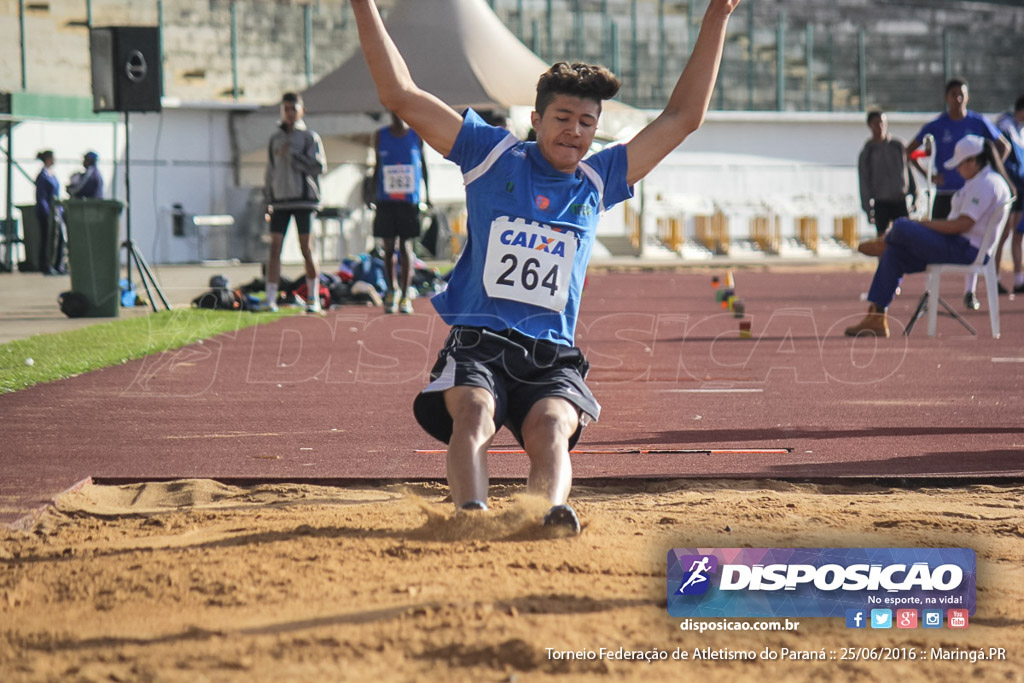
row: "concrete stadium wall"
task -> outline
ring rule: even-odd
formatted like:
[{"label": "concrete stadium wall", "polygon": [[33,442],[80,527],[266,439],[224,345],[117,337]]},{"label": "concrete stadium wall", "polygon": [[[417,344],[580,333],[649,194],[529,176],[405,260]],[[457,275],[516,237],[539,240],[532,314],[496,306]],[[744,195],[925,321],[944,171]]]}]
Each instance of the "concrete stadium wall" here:
[{"label": "concrete stadium wall", "polygon": [[[186,101],[235,100],[264,103],[276,101],[285,90],[300,90],[337,67],[358,45],[347,2],[313,3],[242,0],[233,4],[230,0],[164,0],[163,8],[164,95]],[[33,92],[91,96],[89,37],[86,0],[53,0],[27,4],[24,12],[26,68],[26,89]],[[0,0],[0,90],[21,90],[20,27],[17,0]],[[92,0],[91,26],[136,25],[157,26],[160,22],[156,3],[124,0]],[[235,64],[239,97],[235,98],[231,42],[232,3],[236,9],[237,56]],[[310,75],[306,75],[306,10],[310,16]]]},{"label": "concrete stadium wall", "polygon": [[[745,0],[732,20],[719,88],[712,107],[725,110],[777,110],[777,38],[780,15],[784,13],[784,111],[859,111],[876,106],[899,111],[937,111],[942,109],[942,85],[947,75],[965,75],[971,82],[972,108],[982,112],[1005,109],[1024,88],[1024,63],[1020,48],[1024,27],[1024,7],[963,0]],[[301,89],[338,67],[358,46],[348,4],[339,0],[205,0],[163,0],[164,95],[184,101],[236,100],[270,104],[285,90]],[[708,0],[488,0],[507,26],[546,60],[582,58],[616,65],[625,82],[621,99],[641,107],[660,108],[686,61]],[[157,3],[126,0],[52,0],[28,3],[22,18],[17,0],[0,0],[0,90],[21,90],[21,17],[25,28],[25,88],[31,92],[91,95],[86,5],[92,7],[92,25],[158,25]],[[864,30],[865,94],[860,94],[858,31]],[[237,53],[232,63],[231,31],[232,5],[235,9]],[[307,12],[309,19],[310,72],[306,72]],[[618,45],[610,44],[612,21],[618,29]],[[379,0],[385,13],[398,0]]]}]

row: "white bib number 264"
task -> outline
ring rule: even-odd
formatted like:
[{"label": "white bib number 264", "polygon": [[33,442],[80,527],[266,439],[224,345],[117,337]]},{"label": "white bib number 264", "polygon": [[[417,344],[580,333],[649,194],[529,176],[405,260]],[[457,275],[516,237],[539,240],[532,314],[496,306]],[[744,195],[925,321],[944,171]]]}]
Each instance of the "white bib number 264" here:
[{"label": "white bib number 264", "polygon": [[569,232],[558,232],[548,227],[518,219],[514,221],[502,216],[492,223],[489,238],[483,277],[487,296],[516,301],[556,311],[563,311],[567,300],[577,244],[575,236]]}]

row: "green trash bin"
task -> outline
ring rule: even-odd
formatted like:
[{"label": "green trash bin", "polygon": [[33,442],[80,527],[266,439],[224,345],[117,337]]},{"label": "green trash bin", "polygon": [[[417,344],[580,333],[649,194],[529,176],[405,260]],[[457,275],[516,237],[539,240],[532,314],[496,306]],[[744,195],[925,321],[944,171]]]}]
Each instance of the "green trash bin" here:
[{"label": "green trash bin", "polygon": [[21,213],[21,221],[22,243],[24,247],[24,265],[19,269],[25,272],[39,272],[39,247],[41,235],[38,220],[35,209],[35,204],[16,205]]},{"label": "green trash bin", "polygon": [[70,270],[71,290],[84,296],[89,302],[84,317],[118,317],[120,300],[119,280],[120,270],[120,216],[125,205],[118,200],[98,199],[70,199],[63,202],[68,236],[68,255]]}]

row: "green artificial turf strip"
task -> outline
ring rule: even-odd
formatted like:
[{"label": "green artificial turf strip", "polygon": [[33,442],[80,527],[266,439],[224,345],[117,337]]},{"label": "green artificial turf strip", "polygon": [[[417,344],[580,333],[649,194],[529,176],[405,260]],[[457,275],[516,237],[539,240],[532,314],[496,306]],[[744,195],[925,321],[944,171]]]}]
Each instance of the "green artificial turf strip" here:
[{"label": "green artificial turf strip", "polygon": [[151,354],[182,347],[197,341],[270,321],[297,312],[286,308],[277,313],[217,311],[201,309],[174,309],[131,318],[112,321],[57,334],[42,334],[0,345],[0,394],[15,391],[37,384],[66,378],[94,370],[119,364]]}]

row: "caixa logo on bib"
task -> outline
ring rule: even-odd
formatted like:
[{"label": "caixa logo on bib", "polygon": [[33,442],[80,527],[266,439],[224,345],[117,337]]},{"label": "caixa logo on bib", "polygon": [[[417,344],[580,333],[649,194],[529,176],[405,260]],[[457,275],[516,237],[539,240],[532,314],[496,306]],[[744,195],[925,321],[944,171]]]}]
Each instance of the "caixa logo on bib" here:
[{"label": "caixa logo on bib", "polygon": [[686,548],[669,550],[667,561],[667,593],[669,614],[676,617],[843,617],[847,609],[860,608],[959,608],[975,614],[976,558],[973,550],[960,548],[917,549],[911,548],[728,548],[702,549]]}]

